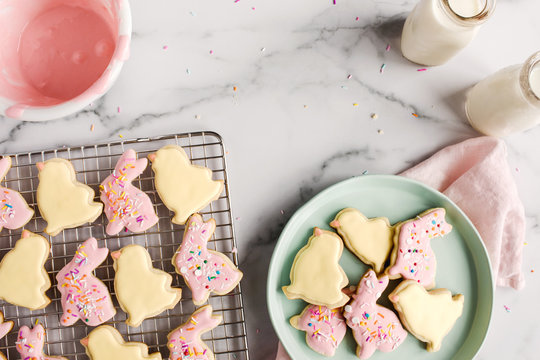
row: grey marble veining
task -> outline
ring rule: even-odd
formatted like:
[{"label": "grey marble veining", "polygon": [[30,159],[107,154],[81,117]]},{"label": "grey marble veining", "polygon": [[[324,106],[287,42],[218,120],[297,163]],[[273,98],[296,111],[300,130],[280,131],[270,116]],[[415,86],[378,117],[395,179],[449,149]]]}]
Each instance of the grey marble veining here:
[{"label": "grey marble veining", "polygon": [[[213,130],[221,134],[227,147],[230,184],[242,268],[246,275],[243,281],[251,354],[254,359],[272,359],[277,339],[270,324],[265,302],[266,272],[277,238],[293,212],[317,193],[336,182],[367,171],[373,174],[396,174],[421,161],[443,147],[478,135],[466,122],[463,106],[466,91],[479,80],[502,67],[521,62],[538,49],[540,3],[535,0],[499,1],[494,17],[487,22],[470,45],[446,65],[418,72],[421,67],[404,60],[399,49],[401,29],[404,19],[417,1],[338,0],[334,6],[331,0],[222,1],[132,0],[134,31],[131,54],[116,84],[107,95],[73,116],[45,123],[29,123],[0,118],[0,154],[116,140],[199,130]],[[527,230],[523,267],[528,285],[524,291],[497,288],[492,326],[478,359],[510,358],[533,359],[537,355],[531,344],[540,338],[540,315],[535,311],[540,291],[540,269],[534,269],[540,262],[540,195],[539,128],[507,138],[509,160],[526,210]]]}]

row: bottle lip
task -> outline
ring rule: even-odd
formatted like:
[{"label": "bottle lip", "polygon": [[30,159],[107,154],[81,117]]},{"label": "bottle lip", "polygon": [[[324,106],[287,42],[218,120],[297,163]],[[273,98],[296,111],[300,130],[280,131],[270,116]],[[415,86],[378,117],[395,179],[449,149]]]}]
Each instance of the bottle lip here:
[{"label": "bottle lip", "polygon": [[485,4],[483,9],[477,14],[469,17],[463,16],[455,12],[452,8],[450,4],[450,0],[438,0],[442,5],[442,7],[448,16],[453,20],[459,24],[465,26],[475,26],[479,25],[483,23],[491,17],[494,11],[496,3],[496,0],[485,0]]},{"label": "bottle lip", "polygon": [[526,97],[531,101],[540,106],[540,94],[536,94],[532,89],[530,81],[530,76],[533,70],[537,64],[540,64],[540,50],[530,56],[525,62],[521,69],[520,76],[520,84],[523,91]]}]

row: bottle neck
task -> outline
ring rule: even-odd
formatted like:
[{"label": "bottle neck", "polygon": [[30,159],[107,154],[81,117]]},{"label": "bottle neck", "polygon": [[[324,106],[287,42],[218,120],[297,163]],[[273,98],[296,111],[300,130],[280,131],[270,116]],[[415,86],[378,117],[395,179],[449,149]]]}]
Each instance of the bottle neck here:
[{"label": "bottle neck", "polygon": [[[529,57],[525,62],[521,69],[520,76],[520,85],[524,95],[530,103],[538,107],[540,107],[540,63],[540,50]],[[534,75],[533,79],[533,71],[539,73]],[[534,80],[534,84],[532,83]]]},{"label": "bottle neck", "polygon": [[[459,2],[465,0],[435,0],[442,9],[445,14],[450,20],[459,25],[465,27],[474,27],[482,24],[490,18],[494,11],[496,3],[496,0],[475,0],[479,3],[478,11],[472,11],[472,14],[467,14],[472,10],[470,9],[464,10],[459,8]],[[466,0],[469,2],[472,0]]]}]

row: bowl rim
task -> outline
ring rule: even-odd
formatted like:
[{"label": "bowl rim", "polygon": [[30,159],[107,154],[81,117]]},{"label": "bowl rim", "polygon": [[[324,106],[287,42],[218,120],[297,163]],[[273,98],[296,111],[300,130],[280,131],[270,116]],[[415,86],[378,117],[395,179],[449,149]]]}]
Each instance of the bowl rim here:
[{"label": "bowl rim", "polygon": [[[131,42],[132,30],[132,17],[130,5],[128,0],[119,0],[118,17],[119,22],[117,38],[127,37],[126,49],[120,47],[118,42],[114,53],[109,64],[102,74],[87,90],[75,97],[62,103],[50,106],[34,106],[18,105],[11,100],[4,97],[0,97],[0,105],[2,108],[0,115],[10,119],[22,121],[31,121],[35,122],[53,120],[75,114],[94,101],[98,99],[108,92],[117,79],[124,64],[128,56],[119,56],[118,51],[125,51],[129,54],[129,47]],[[14,117],[6,114],[11,107],[18,107],[21,113]],[[105,86],[102,85],[105,80]]]}]

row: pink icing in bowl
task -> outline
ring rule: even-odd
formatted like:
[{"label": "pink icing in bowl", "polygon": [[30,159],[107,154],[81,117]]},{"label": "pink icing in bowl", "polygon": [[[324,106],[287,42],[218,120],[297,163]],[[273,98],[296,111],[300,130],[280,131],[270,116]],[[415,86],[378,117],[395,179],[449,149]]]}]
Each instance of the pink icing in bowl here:
[{"label": "pink icing in bowl", "polygon": [[107,92],[116,80],[125,61],[128,57],[132,26],[130,9],[128,0],[1,0],[0,4],[0,23],[3,29],[0,34],[0,115],[20,120],[39,121],[55,119],[75,113]]}]

